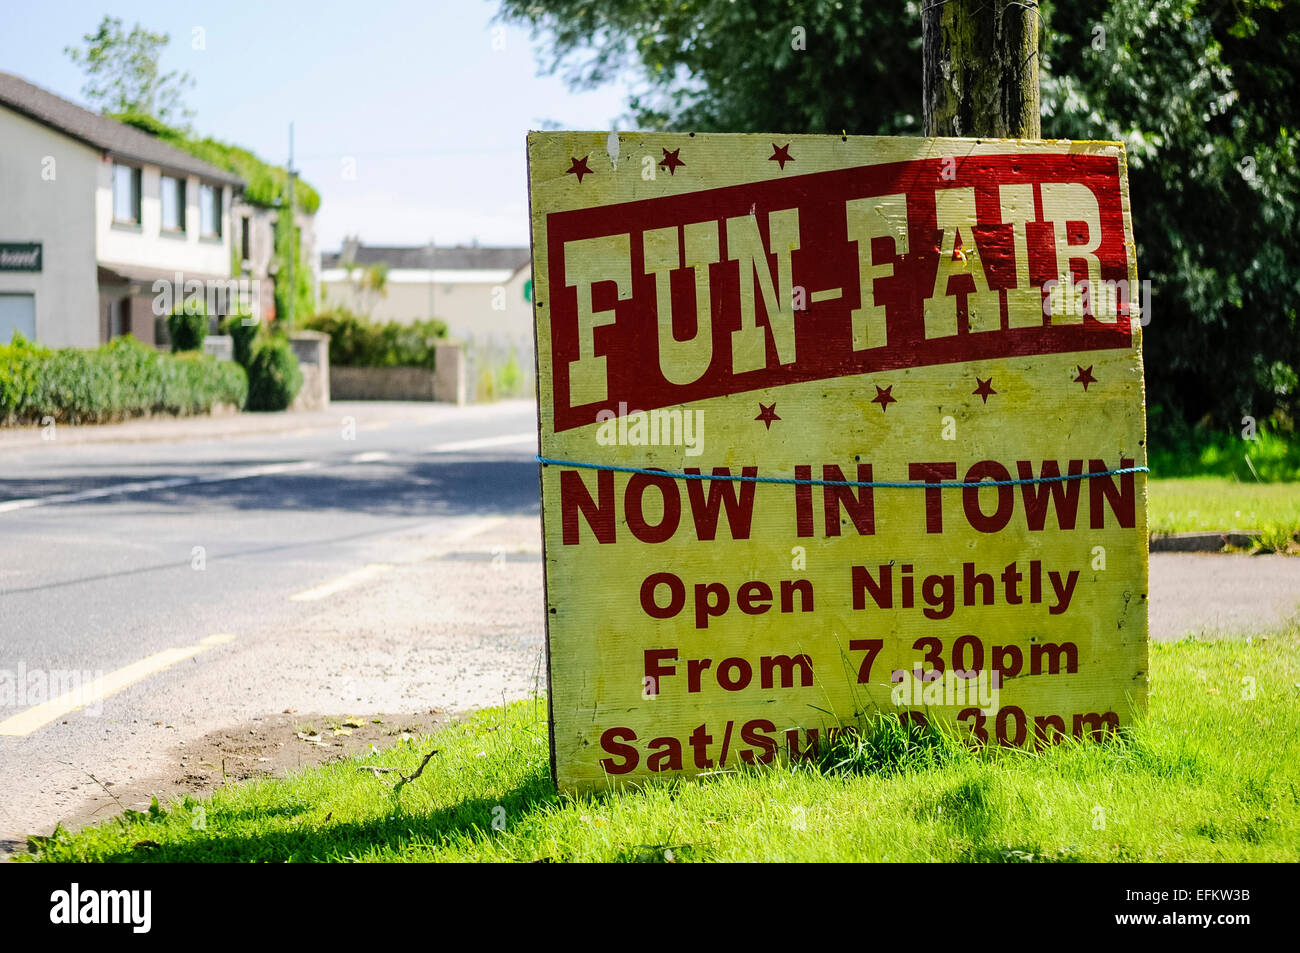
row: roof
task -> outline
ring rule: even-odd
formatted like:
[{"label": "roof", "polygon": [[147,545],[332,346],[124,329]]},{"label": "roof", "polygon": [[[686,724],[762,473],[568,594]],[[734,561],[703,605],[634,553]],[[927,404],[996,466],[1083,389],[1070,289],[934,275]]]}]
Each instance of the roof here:
[{"label": "roof", "polygon": [[528,247],[439,246],[432,249],[428,246],[365,246],[351,240],[340,252],[322,254],[322,268],[339,268],[348,263],[363,267],[383,263],[392,269],[427,270],[433,268],[451,271],[507,270],[513,274],[531,261],[531,253]]},{"label": "roof", "polygon": [[[471,284],[500,284],[508,282],[517,273],[518,269],[390,269],[387,274],[388,284],[427,284],[431,282],[440,285]],[[359,273],[348,274],[342,266],[321,269],[320,282],[328,284],[359,280]]]},{"label": "roof", "polygon": [[15,75],[0,71],[0,104],[70,137],[116,157],[159,166],[165,169],[194,175],[218,183],[242,187],[246,184],[239,176],[199,159],[140,130],[86,109],[30,83]]}]

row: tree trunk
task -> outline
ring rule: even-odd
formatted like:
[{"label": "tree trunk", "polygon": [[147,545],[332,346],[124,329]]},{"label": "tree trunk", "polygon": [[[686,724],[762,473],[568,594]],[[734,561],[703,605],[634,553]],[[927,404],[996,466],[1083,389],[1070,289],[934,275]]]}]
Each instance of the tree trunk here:
[{"label": "tree trunk", "polygon": [[1038,60],[1039,12],[1035,0],[925,0],[922,17],[923,41],[923,104],[925,136],[1012,138],[1041,138]]}]

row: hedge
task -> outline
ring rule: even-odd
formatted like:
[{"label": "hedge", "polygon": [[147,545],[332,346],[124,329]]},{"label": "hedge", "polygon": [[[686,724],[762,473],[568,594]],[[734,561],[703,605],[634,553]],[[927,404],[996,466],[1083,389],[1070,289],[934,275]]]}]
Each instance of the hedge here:
[{"label": "hedge", "polygon": [[252,411],[282,411],[289,407],[302,387],[303,376],[298,362],[287,339],[271,336],[257,347],[247,368],[249,387],[247,408]]},{"label": "hedge", "polygon": [[227,404],[242,408],[247,400],[248,384],[246,372],[239,365],[194,352],[165,355],[127,335],[95,349],[69,348],[54,350],[29,342],[16,333],[10,345],[0,345],[0,424],[40,423],[46,416],[65,423],[103,423],[154,413],[184,415],[208,412],[214,405]]},{"label": "hedge", "polygon": [[395,322],[377,323],[340,308],[336,311],[317,314],[304,323],[307,328],[330,334],[329,355],[331,365],[371,367],[414,366],[435,369],[436,344],[446,342],[447,326],[443,321],[436,319],[403,323]]},{"label": "hedge", "polygon": [[176,309],[167,319],[167,323],[172,352],[176,353],[192,351],[202,351],[207,332],[209,319],[202,307],[183,306]]},{"label": "hedge", "polygon": [[252,360],[255,344],[261,325],[260,320],[246,323],[244,316],[236,315],[224,319],[220,325],[221,333],[230,336],[232,340],[233,359],[247,370]]}]

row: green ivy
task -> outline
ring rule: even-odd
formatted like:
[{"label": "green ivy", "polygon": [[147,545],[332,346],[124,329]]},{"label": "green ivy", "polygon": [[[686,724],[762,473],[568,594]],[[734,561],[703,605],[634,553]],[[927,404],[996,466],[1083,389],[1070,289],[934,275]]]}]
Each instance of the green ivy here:
[{"label": "green ivy", "polygon": [[277,216],[275,227],[275,258],[276,280],[274,286],[276,320],[282,327],[288,312],[287,261],[294,259],[293,295],[295,325],[300,325],[315,309],[310,270],[303,260],[301,253],[301,229],[296,227],[290,228],[291,217],[283,212]]},{"label": "green ivy", "polygon": [[[208,163],[236,174],[247,182],[243,197],[253,205],[269,208],[277,208],[287,203],[288,174],[285,168],[268,164],[246,149],[207,137],[198,138],[141,113],[118,113],[110,117],[147,133]],[[294,189],[295,207],[313,215],[320,207],[320,194],[304,180],[296,179]]]}]

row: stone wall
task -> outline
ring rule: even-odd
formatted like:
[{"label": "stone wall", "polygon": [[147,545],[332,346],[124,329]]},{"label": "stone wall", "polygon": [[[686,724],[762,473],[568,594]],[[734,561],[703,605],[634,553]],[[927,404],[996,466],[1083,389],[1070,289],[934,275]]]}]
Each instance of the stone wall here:
[{"label": "stone wall", "polygon": [[333,400],[372,400],[437,401],[462,404],[466,401],[465,387],[464,354],[459,346],[452,344],[437,346],[436,370],[418,367],[385,367],[381,368],[336,366],[331,369],[330,395]]},{"label": "stone wall", "polygon": [[292,334],[290,340],[291,347],[298,360],[303,377],[303,385],[290,410],[318,410],[328,407],[331,396],[331,370],[329,362],[329,334],[315,331],[299,331]]}]

